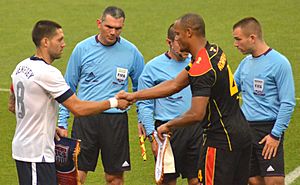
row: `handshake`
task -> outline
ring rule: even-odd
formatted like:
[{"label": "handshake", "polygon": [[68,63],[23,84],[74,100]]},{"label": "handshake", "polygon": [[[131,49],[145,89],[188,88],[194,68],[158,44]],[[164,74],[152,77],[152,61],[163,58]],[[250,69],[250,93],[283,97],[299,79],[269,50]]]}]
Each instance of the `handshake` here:
[{"label": "handshake", "polygon": [[126,109],[131,105],[137,101],[137,99],[135,97],[135,93],[130,93],[126,92],[123,90],[119,92],[115,95],[115,97],[117,101],[116,103],[115,101],[115,103],[110,100],[111,106],[112,108],[115,107],[119,109],[124,110]]},{"label": "handshake", "polygon": [[[115,95],[115,97],[118,101],[118,108],[123,110],[134,103],[138,100],[141,100],[149,98],[156,98],[157,96],[156,95],[150,96],[148,95],[152,95],[148,92],[147,95],[144,90],[131,93],[126,92],[123,90],[122,90]],[[168,123],[163,124],[157,128],[157,135],[159,139],[163,141],[164,139],[164,134],[169,134],[170,136],[171,132],[172,125],[171,122],[173,121],[166,122]],[[153,92],[152,94],[154,94]]]}]

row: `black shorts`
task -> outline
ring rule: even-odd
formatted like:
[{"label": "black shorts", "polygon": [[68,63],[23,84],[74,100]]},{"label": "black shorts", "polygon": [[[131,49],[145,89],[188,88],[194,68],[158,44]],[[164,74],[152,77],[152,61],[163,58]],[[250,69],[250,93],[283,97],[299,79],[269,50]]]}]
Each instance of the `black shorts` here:
[{"label": "black shorts", "polygon": [[223,149],[211,147],[205,145],[201,151],[200,167],[198,175],[199,180],[205,185],[247,185],[249,176],[249,164],[251,152],[251,146],[250,144],[243,149],[231,151]]},{"label": "black shorts", "polygon": [[250,167],[250,177],[259,176],[265,177],[268,176],[285,176],[284,167],[284,156],[283,143],[284,137],[282,137],[280,143],[278,147],[276,156],[271,158],[272,159],[264,159],[262,155],[262,151],[264,146],[264,144],[258,144],[260,140],[264,138],[266,135],[270,134],[272,129],[274,125],[274,122],[250,122],[250,126],[252,134],[253,149],[252,152]]},{"label": "black shorts", "polygon": [[81,139],[81,149],[80,153],[78,157],[78,169],[82,171],[95,171],[99,154],[99,151],[101,151],[101,156],[103,167],[105,172],[110,174],[113,173],[119,173],[125,171],[131,170],[129,151],[128,119],[127,113],[102,113],[97,115],[91,116],[74,118],[74,122],[72,132],[72,138]]},{"label": "black shorts", "polygon": [[[202,136],[203,130],[200,123],[199,123],[185,127],[179,128],[172,130],[172,135],[170,141],[172,149],[174,156],[176,173],[172,174],[164,174],[164,181],[165,183],[175,179],[181,175],[183,179],[184,177],[189,179],[193,178],[197,178],[198,172],[198,163],[200,156],[200,152],[202,140]],[[155,121],[155,128],[166,122],[159,121]]]},{"label": "black shorts", "polygon": [[57,185],[57,179],[56,174],[55,163],[47,163],[43,162],[37,163],[20,161],[16,160],[16,166],[18,174],[19,184],[24,185],[38,184],[47,185]]}]

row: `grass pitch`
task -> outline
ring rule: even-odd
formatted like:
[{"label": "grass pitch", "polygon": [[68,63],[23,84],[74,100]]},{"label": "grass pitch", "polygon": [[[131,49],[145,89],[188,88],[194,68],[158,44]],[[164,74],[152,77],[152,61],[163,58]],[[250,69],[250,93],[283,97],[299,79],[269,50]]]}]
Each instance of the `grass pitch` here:
[{"label": "grass pitch", "polygon": [[[233,24],[245,16],[255,16],[262,23],[265,41],[271,46],[286,56],[292,64],[296,89],[296,96],[300,98],[300,75],[299,66],[300,40],[299,34],[300,26],[300,16],[298,12],[300,1],[294,0],[273,1],[269,0],[262,1],[258,0],[246,1],[233,0],[223,1],[213,0],[209,1],[185,0],[173,0],[169,1],[151,0],[140,1],[128,0],[120,1],[114,0],[110,1],[90,0],[83,1],[75,0],[53,1],[41,0],[37,1],[31,0],[0,0],[0,42],[1,46],[0,53],[0,88],[8,88],[11,82],[10,75],[16,64],[34,53],[34,46],[31,40],[31,31],[34,23],[41,19],[48,19],[56,21],[63,26],[67,46],[61,59],[54,62],[54,65],[64,73],[69,56],[76,43],[91,35],[98,33],[96,21],[106,6],[113,5],[119,6],[125,10],[126,20],[122,35],[136,45],[144,56],[146,61],[164,52],[168,49],[165,43],[166,31],[169,25],[180,16],[186,13],[192,12],[201,14],[206,22],[206,31],[208,40],[220,45],[225,52],[232,69],[236,68],[239,62],[244,57],[233,46],[233,40],[231,34]],[[14,185],[18,184],[15,164],[11,156],[11,144],[15,127],[15,117],[7,111],[8,92],[0,92],[0,184]],[[134,109],[129,111],[130,127],[130,134],[132,171],[125,173],[125,183],[131,185],[144,185],[155,184],[153,175],[154,165],[149,143],[147,141],[148,160],[144,162],[141,158],[137,133],[137,122]],[[300,128],[298,124],[300,115],[298,98],[295,111],[285,137],[285,164],[287,173],[291,171],[300,165],[300,157],[299,136]],[[100,162],[95,173],[89,173],[86,185],[105,184],[103,170]],[[292,185],[300,185],[299,177]],[[185,180],[178,180],[178,184],[187,184]]]}]

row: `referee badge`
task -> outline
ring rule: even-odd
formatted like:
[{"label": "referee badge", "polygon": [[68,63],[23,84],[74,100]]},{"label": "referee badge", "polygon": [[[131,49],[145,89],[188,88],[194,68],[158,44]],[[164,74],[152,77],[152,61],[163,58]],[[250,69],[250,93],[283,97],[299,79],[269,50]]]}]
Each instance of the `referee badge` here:
[{"label": "referee badge", "polygon": [[253,80],[253,84],[254,94],[256,95],[263,96],[266,94],[263,92],[264,88],[264,80],[256,78],[254,78]]},{"label": "referee badge", "polygon": [[116,77],[119,82],[122,82],[126,80],[127,78],[128,73],[128,69],[124,68],[118,68],[120,67],[117,68]]}]

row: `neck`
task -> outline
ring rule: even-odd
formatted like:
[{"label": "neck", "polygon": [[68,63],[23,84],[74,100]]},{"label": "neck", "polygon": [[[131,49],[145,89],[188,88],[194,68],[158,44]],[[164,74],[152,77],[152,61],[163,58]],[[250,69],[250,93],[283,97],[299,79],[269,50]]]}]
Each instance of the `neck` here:
[{"label": "neck", "polygon": [[205,46],[207,42],[206,38],[204,38],[200,37],[202,38],[197,38],[192,42],[190,43],[194,43],[190,46],[190,53],[192,54],[193,60],[196,57],[199,51],[200,50],[205,47]]},{"label": "neck", "polygon": [[257,44],[255,48],[252,52],[253,53],[251,53],[253,57],[257,57],[265,53],[270,47],[263,41],[262,41],[258,43]]},{"label": "neck", "polygon": [[97,35],[99,36],[97,36],[100,43],[105,46],[111,46],[115,44],[118,40],[118,37],[115,42],[111,43],[108,43],[105,39],[101,37],[101,33],[99,34]]},{"label": "neck", "polygon": [[48,53],[43,51],[44,50],[38,49],[37,48],[35,55],[37,57],[42,59],[49,64],[52,64],[53,60],[49,55]]}]

